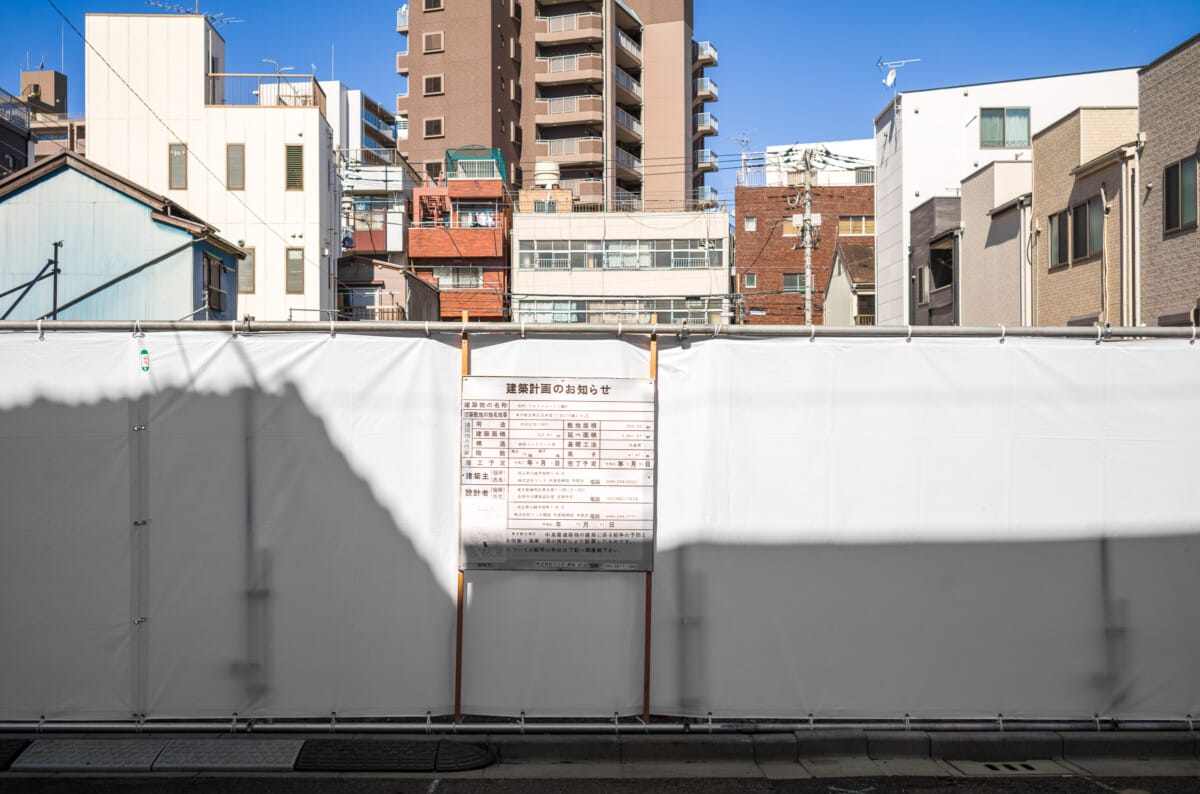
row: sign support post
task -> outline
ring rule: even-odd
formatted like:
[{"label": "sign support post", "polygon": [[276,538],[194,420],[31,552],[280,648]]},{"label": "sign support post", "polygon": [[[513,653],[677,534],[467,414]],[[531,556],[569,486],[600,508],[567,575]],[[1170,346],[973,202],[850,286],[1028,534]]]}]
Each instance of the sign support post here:
[{"label": "sign support post", "polygon": [[[652,594],[653,590],[652,580],[653,576],[653,569],[645,571],[644,633],[643,660],[643,722],[648,723],[650,716],[651,639]],[[657,385],[658,353],[658,345],[656,332],[652,331],[650,339],[649,376]],[[657,314],[652,317],[652,324],[657,324]]]},{"label": "sign support post", "polygon": [[[460,723],[462,718],[462,672],[464,621],[465,571],[460,561],[457,579],[455,658],[454,706],[454,724]],[[461,339],[461,373],[463,377],[470,376],[470,350],[466,324],[469,320],[469,311],[463,310],[462,315],[463,327]]]}]

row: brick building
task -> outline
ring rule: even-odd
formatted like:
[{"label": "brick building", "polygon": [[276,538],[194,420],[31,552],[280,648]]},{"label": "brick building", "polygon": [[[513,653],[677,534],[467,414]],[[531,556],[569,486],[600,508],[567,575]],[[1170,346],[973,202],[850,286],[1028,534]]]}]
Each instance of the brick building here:
[{"label": "brick building", "polygon": [[1150,325],[1188,325],[1196,321],[1196,309],[1200,295],[1200,235],[1197,231],[1197,153],[1200,147],[1200,105],[1194,100],[1200,93],[1200,35],[1196,35],[1142,69],[1139,74],[1139,125],[1145,136],[1145,147],[1141,154],[1139,179],[1143,186],[1140,223],[1140,246],[1142,301],[1140,321]]},{"label": "brick building", "polygon": [[[738,306],[736,313],[739,322],[758,324],[801,324],[805,322],[804,264],[805,258],[798,215],[804,213],[803,190],[794,170],[782,179],[767,179],[768,184],[755,185],[754,172],[740,173],[735,193],[736,210],[735,217],[736,274],[734,289]],[[872,243],[874,239],[874,184],[855,184],[866,181],[862,169],[830,167],[813,174],[812,212],[822,220],[815,230],[812,256],[813,324],[824,324],[824,289],[829,282],[837,243]]]}]

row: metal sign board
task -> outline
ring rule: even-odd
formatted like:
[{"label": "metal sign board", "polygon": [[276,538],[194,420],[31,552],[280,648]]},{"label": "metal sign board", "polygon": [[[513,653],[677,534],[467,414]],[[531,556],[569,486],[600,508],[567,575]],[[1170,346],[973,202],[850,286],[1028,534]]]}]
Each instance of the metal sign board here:
[{"label": "metal sign board", "polygon": [[462,388],[462,429],[460,483],[460,563],[463,569],[530,570],[601,570],[646,571],[653,568],[656,466],[655,381],[649,380],[594,378],[463,377]]}]

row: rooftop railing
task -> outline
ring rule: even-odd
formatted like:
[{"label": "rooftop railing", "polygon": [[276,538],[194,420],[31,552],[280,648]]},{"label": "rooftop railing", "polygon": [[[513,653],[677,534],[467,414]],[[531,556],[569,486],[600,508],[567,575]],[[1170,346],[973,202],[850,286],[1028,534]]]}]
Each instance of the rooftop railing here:
[{"label": "rooftop railing", "polygon": [[324,117],[327,98],[313,75],[255,74],[229,74],[213,73],[208,75],[208,91],[207,104],[214,106],[301,107],[316,107]]}]

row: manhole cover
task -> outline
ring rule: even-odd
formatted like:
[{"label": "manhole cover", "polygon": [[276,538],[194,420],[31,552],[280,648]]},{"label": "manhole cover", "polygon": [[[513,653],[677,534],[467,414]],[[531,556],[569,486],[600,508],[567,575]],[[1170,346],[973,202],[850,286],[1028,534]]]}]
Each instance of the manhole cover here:
[{"label": "manhole cover", "polygon": [[1070,770],[1055,762],[1048,760],[992,761],[983,762],[977,761],[947,760],[946,762],[964,774],[970,776],[1038,776],[1071,774]]},{"label": "manhole cover", "polygon": [[0,771],[7,770],[12,763],[25,748],[28,744],[28,740],[8,739],[0,740]]}]

